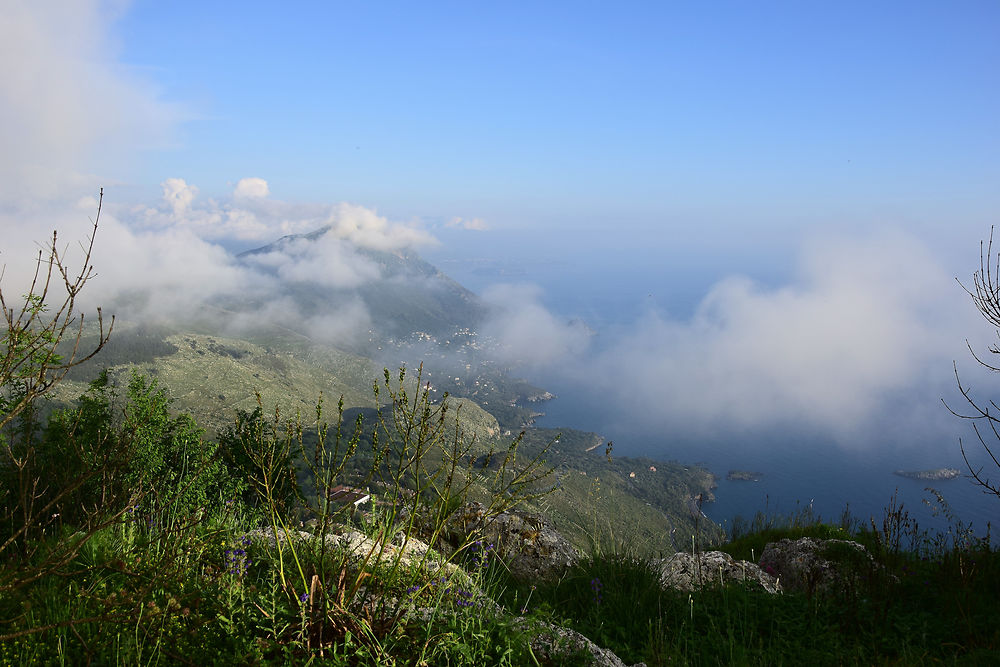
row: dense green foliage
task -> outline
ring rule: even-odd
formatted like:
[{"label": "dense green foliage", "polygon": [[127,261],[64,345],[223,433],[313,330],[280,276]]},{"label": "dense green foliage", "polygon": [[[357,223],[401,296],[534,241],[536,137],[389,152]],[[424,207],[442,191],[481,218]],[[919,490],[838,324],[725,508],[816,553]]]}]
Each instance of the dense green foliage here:
[{"label": "dense green foliage", "polygon": [[[154,381],[134,372],[123,395],[103,372],[73,408],[52,412],[38,440],[16,420],[5,433],[8,461],[0,470],[9,493],[4,497],[4,566],[0,580],[1,655],[14,665],[116,659],[129,663],[148,660],[220,663],[299,660],[318,655],[334,664],[384,664],[450,654],[469,663],[521,664],[527,649],[517,630],[455,614],[482,599],[481,573],[468,575],[440,560],[465,559],[475,534],[443,539],[444,521],[465,500],[472,484],[491,489],[486,518],[533,496],[548,473],[538,458],[517,458],[517,440],[504,451],[486,452],[502,462],[495,470],[473,468],[475,439],[466,439],[445,402],[434,403],[400,372],[396,381],[386,372],[381,391],[388,407],[346,423],[342,402],[333,425],[325,423],[320,401],[313,426],[306,429],[299,419],[266,418],[262,409],[239,413],[232,427],[210,442],[188,415],[170,416],[166,392]],[[361,472],[364,461],[370,466],[362,481],[375,487],[375,507],[357,516],[332,499],[333,486]],[[399,535],[423,538],[448,549],[446,554],[426,553],[414,563],[392,544]],[[350,556],[327,538],[362,527],[371,545]],[[309,518],[315,541],[299,539],[297,519]],[[429,608],[433,620],[409,618]],[[410,599],[407,609],[391,600]],[[472,644],[465,632],[481,637]]]},{"label": "dense green foliage", "polygon": [[243,490],[245,475],[216,456],[218,445],[203,438],[203,432],[188,415],[170,416],[168,394],[155,382],[133,372],[124,396],[119,400],[117,388],[109,384],[107,374],[102,372],[81,397],[77,408],[57,410],[48,417],[40,442],[10,433],[12,452],[30,468],[4,467],[2,473],[3,481],[12,489],[23,479],[45,479],[45,488],[35,491],[35,503],[58,490],[73,486],[76,480],[83,480],[73,492],[64,496],[51,508],[65,523],[76,524],[97,507],[114,505],[113,500],[127,501],[132,510],[150,514],[190,515],[218,502],[218,498],[232,498]]}]

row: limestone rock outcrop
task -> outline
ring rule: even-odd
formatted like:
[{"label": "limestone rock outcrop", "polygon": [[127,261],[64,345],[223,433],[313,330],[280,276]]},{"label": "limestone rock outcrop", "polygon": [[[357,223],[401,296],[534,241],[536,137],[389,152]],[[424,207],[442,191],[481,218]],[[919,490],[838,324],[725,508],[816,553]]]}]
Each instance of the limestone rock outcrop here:
[{"label": "limestone rock outcrop", "polygon": [[738,561],[728,554],[718,551],[713,551],[696,554],[681,552],[654,562],[660,572],[661,586],[688,592],[710,585],[723,585],[730,582],[752,582],[763,588],[766,592],[774,594],[780,593],[782,589],[776,578],[763,570],[755,564],[745,561]]},{"label": "limestone rock outcrop", "polygon": [[[544,624],[535,635],[531,642],[532,650],[538,657],[552,661],[557,664],[574,654],[587,656],[588,664],[600,667],[628,667],[613,651],[600,647],[591,640],[577,631],[564,627],[548,624]],[[646,667],[645,663],[639,663],[631,667]]]},{"label": "limestone rock outcrop", "polygon": [[500,557],[505,561],[513,577],[523,581],[536,581],[554,578],[579,560],[579,555],[571,543],[556,531],[549,520],[541,515],[517,510],[509,510],[491,516],[486,506],[478,502],[472,502],[461,506],[449,520],[449,530],[455,538],[464,539],[474,534],[485,543],[493,544]]},{"label": "limestone rock outcrop", "polygon": [[785,539],[766,545],[759,561],[759,566],[768,573],[778,577],[785,590],[804,592],[808,594],[841,592],[857,585],[860,577],[871,572],[875,566],[873,558],[861,543],[845,540],[822,540],[805,537],[797,540]]},{"label": "limestone rock outcrop", "polygon": [[[457,565],[448,562],[438,554],[434,553],[426,543],[414,537],[407,539],[395,539],[382,544],[377,540],[355,530],[349,530],[341,534],[332,531],[324,537],[326,549],[340,551],[357,563],[369,566],[398,564],[403,567],[421,566],[429,575],[440,574],[449,575],[460,571]],[[290,542],[304,545],[311,549],[319,547],[318,537],[310,532],[299,530],[275,530],[269,527],[252,531],[249,535],[250,539],[265,544],[272,549],[280,542],[284,544]]]}]

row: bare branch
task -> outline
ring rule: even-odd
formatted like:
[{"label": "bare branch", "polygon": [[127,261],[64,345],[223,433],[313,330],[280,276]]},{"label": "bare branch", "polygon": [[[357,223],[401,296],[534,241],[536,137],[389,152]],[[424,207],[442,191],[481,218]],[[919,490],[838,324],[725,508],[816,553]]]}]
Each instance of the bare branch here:
[{"label": "bare branch", "polygon": [[[50,244],[38,252],[30,287],[19,307],[12,306],[0,285],[0,306],[7,332],[0,339],[0,392],[0,408],[0,429],[9,424],[33,402],[63,380],[69,370],[89,360],[107,345],[114,323],[114,316],[106,327],[102,310],[97,308],[97,341],[87,352],[81,351],[81,342],[84,336],[85,316],[76,314],[76,298],[94,274],[91,260],[103,203],[103,189],[101,189],[96,216],[86,245],[82,245],[84,255],[79,272],[72,272],[58,247],[58,234],[54,231]],[[52,303],[58,280],[65,294],[60,301]],[[62,358],[57,351],[66,341],[70,344],[69,354]]]},{"label": "bare branch", "polygon": [[[993,246],[994,227],[986,244],[980,242],[980,270],[974,273],[972,291],[959,281],[985,320],[996,328],[1000,337],[1000,251],[996,255],[994,267]],[[970,409],[970,414],[959,413],[944,402],[947,409],[956,417],[972,421],[973,430],[979,442],[997,469],[1000,469],[1000,462],[983,433],[992,434],[992,441],[1000,444],[1000,417],[1000,406],[992,399],[985,404],[973,398],[970,388],[962,384],[957,368],[957,364],[953,364],[958,389]],[[968,456],[963,441],[959,439],[960,450],[971,477],[987,493],[1000,496],[1000,484],[992,482],[983,472],[983,466],[974,467]],[[970,343],[966,342],[972,357],[983,367],[993,372],[1000,372],[1000,368],[984,361],[973,349]],[[994,345],[987,348],[990,353],[1000,354],[1000,347]],[[979,426],[983,420],[989,426],[988,432]]]}]

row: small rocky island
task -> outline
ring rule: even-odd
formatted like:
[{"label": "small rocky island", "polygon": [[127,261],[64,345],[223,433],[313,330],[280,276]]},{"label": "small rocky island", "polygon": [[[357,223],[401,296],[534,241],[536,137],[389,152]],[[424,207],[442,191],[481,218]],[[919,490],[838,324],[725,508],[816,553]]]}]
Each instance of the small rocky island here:
[{"label": "small rocky island", "polygon": [[925,481],[931,481],[948,480],[956,478],[961,474],[960,470],[952,468],[939,468],[930,470],[918,471],[910,471],[896,470],[893,474],[906,478]]},{"label": "small rocky island", "polygon": [[747,481],[758,482],[764,477],[763,473],[743,470],[730,470],[727,474],[726,479],[732,481]]}]

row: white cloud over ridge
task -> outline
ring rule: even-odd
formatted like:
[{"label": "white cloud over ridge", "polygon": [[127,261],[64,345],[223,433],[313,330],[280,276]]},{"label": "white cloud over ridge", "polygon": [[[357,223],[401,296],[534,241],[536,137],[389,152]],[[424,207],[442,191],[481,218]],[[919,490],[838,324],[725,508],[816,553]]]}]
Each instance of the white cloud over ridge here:
[{"label": "white cloud over ridge", "polygon": [[436,244],[436,238],[420,227],[391,221],[369,208],[351,203],[323,204],[302,204],[286,202],[270,198],[269,184],[265,179],[257,177],[238,180],[230,198],[198,200],[198,188],[181,178],[171,177],[161,183],[163,198],[160,206],[140,206],[129,212],[127,216],[145,229],[187,228],[200,237],[212,241],[239,241],[268,243],[282,236],[309,233],[328,226],[333,236],[350,242],[360,247],[384,251],[393,251]]},{"label": "white cloud over ridge", "polygon": [[381,277],[378,266],[370,259],[356,252],[351,245],[329,233],[313,241],[300,238],[282,244],[272,252],[255,254],[247,258],[247,262],[274,270],[277,276],[284,281],[299,283],[312,283],[326,287],[348,289],[358,287]]},{"label": "white cloud over ridge", "polygon": [[[267,181],[259,178],[239,180],[232,197],[223,201],[198,199],[198,188],[177,177],[162,182],[163,198],[159,205],[116,210],[114,215],[104,214],[93,263],[101,269],[100,280],[95,280],[87,295],[87,304],[121,307],[131,319],[180,322],[213,321],[230,333],[237,334],[272,326],[286,326],[321,342],[361,340],[373,324],[363,301],[342,294],[319,310],[304,311],[287,293],[302,284],[321,289],[351,290],[382,278],[378,265],[362,250],[404,250],[412,245],[433,241],[422,229],[393,223],[364,207],[353,205],[298,205],[270,199]],[[238,258],[223,248],[219,241],[254,241],[263,245],[281,239],[267,250]],[[217,304],[234,301],[256,305],[245,313],[222,313]],[[294,236],[326,227],[328,231],[313,240]]]},{"label": "white cloud over ridge", "polygon": [[592,392],[591,403],[605,402],[619,424],[632,431],[684,437],[740,437],[773,433],[821,433],[849,446],[870,446],[880,433],[951,423],[939,400],[953,392],[952,359],[965,359],[964,338],[983,328],[977,315],[928,247],[903,232],[883,232],[860,238],[827,238],[802,249],[796,279],[780,287],[765,287],[742,275],[723,278],[705,295],[692,317],[681,321],[653,311],[622,329],[600,349],[587,348],[580,330],[555,318],[541,305],[538,291],[504,288],[492,297],[502,305],[491,331],[510,353],[509,358],[530,368],[546,361],[546,372]]}]

